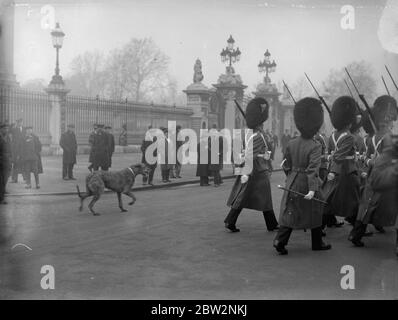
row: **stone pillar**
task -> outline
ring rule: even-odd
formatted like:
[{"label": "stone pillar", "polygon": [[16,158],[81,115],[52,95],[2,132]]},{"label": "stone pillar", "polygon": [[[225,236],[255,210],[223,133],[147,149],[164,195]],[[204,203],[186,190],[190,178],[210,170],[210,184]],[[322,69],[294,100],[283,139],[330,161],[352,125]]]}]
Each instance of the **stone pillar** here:
[{"label": "stone pillar", "polygon": [[50,149],[50,153],[54,155],[62,154],[62,150],[59,145],[60,138],[62,133],[66,130],[66,95],[70,90],[66,89],[64,84],[59,83],[55,86],[52,82],[45,90],[48,94],[51,102],[51,108],[49,120],[49,129],[51,137]]},{"label": "stone pillar", "polygon": [[16,80],[14,73],[14,5],[15,7],[14,1],[10,0],[2,0],[0,4],[0,85],[17,85]]},{"label": "stone pillar", "polygon": [[201,83],[194,83],[189,86],[184,91],[187,95],[187,107],[193,111],[193,115],[191,116],[192,122],[192,128],[197,134],[199,138],[200,130],[205,122],[206,128],[208,128],[208,123],[209,101],[210,95],[211,93],[208,88]]},{"label": "stone pillar", "polygon": [[220,76],[218,80],[218,83],[213,85],[221,95],[225,101],[225,128],[230,130],[231,134],[233,129],[237,129],[240,125],[238,119],[242,117],[234,101],[236,99],[243,109],[243,100],[244,90],[248,86],[243,85],[240,76],[231,71],[227,69],[227,73]]}]

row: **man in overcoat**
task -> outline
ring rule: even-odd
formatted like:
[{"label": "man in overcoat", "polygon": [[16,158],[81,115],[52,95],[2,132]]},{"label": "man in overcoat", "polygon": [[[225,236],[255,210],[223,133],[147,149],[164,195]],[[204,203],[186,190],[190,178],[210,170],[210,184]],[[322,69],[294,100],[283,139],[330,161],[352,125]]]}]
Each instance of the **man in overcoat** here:
[{"label": "man in overcoat", "polygon": [[322,204],[313,198],[320,199],[320,194],[321,180],[319,177],[319,169],[321,165],[322,146],[314,137],[322,125],[324,120],[324,116],[321,102],[313,98],[305,98],[297,102],[294,108],[294,119],[297,129],[300,131],[301,135],[290,141],[286,149],[284,166],[287,173],[286,186],[285,188],[303,194],[304,196],[287,191],[284,192],[281,203],[281,208],[279,220],[280,227],[274,241],[274,246],[278,253],[283,255],[289,253],[285,247],[287,244],[293,229],[311,229],[312,246],[312,250],[331,250],[331,246],[322,242]]},{"label": "man in overcoat", "polygon": [[[153,186],[153,179],[155,170],[157,166],[157,161],[149,163],[146,157],[146,153],[147,149],[150,145],[156,141],[156,137],[153,137],[151,133],[152,127],[153,126],[149,126],[144,139],[143,140],[141,146],[142,157],[141,162],[147,165],[150,169],[147,181],[143,175],[143,184],[146,185],[147,183],[152,186]],[[157,149],[155,149],[153,153],[153,157],[157,159]]]},{"label": "man in overcoat", "polygon": [[23,149],[25,134],[25,129],[22,125],[23,121],[22,119],[17,119],[15,125],[11,130],[11,140],[12,162],[12,174],[11,183],[18,183],[18,175],[21,174],[24,176],[24,164],[22,158]]},{"label": "man in overcoat", "polygon": [[89,171],[92,172],[93,168],[93,164],[94,160],[93,155],[93,147],[95,135],[97,134],[98,130],[98,124],[94,124],[93,126],[93,130],[90,134],[89,137],[88,142],[90,149],[89,154],[89,158],[88,162],[91,164],[88,167]]},{"label": "man in overcoat", "polygon": [[109,165],[109,158],[108,141],[108,137],[104,129],[104,125],[99,124],[96,132],[93,137],[92,152],[93,168],[94,172],[100,169],[104,171],[108,171]]},{"label": "man in overcoat", "polygon": [[62,171],[62,176],[64,180],[75,180],[73,173],[73,168],[76,163],[77,146],[77,142],[76,137],[74,131],[75,127],[72,123],[67,126],[67,131],[62,134],[60,140],[60,145],[63,150],[63,154],[62,163],[63,166]]},{"label": "man in overcoat", "polygon": [[110,168],[112,165],[112,158],[113,154],[115,151],[115,139],[113,134],[112,133],[112,127],[110,126],[106,126],[105,128],[105,132],[107,136],[108,142],[107,147],[108,145],[108,158],[109,156],[108,167]]},{"label": "man in overcoat", "polygon": [[273,231],[279,228],[273,209],[270,180],[269,178],[272,171],[272,166],[270,156],[271,148],[267,143],[263,129],[263,124],[268,118],[269,104],[264,98],[254,98],[248,103],[245,116],[247,127],[253,130],[252,135],[246,136],[245,141],[244,165],[236,179],[228,200],[227,205],[231,208],[224,221],[226,228],[232,232],[238,232],[240,231],[236,226],[237,219],[244,208],[251,209],[262,212],[268,231]]},{"label": "man in overcoat", "polygon": [[42,173],[41,157],[40,154],[42,146],[40,141],[38,137],[33,133],[33,128],[29,125],[26,129],[26,134],[24,140],[22,158],[24,163],[26,184],[26,188],[29,189],[31,188],[31,173],[33,173],[35,180],[36,185],[36,189],[40,189],[39,180],[39,173]]}]

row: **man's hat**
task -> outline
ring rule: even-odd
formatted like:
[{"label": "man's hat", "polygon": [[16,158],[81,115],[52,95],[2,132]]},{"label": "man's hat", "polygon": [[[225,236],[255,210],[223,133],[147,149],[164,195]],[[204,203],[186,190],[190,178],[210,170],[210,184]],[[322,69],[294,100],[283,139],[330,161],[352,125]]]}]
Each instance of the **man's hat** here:
[{"label": "man's hat", "polygon": [[70,128],[75,128],[75,125],[73,124],[68,124],[67,127]]},{"label": "man's hat", "polygon": [[342,96],[337,98],[333,104],[330,117],[333,127],[337,130],[341,130],[348,126],[348,125],[352,124],[356,121],[357,109],[356,101],[352,97],[348,96]]},{"label": "man's hat", "polygon": [[105,129],[112,129],[112,127],[110,126],[105,126]]},{"label": "man's hat", "polygon": [[[248,128],[253,129],[265,122],[268,118],[269,106],[267,101],[263,98],[258,97],[253,99],[247,104],[245,115],[246,121]],[[262,105],[265,104],[266,106],[264,111],[262,111],[262,109],[261,105]]]},{"label": "man's hat", "polygon": [[97,124],[97,127],[100,128],[104,128],[104,125],[102,124]]},{"label": "man's hat", "polygon": [[376,125],[377,126],[382,123],[385,123],[398,120],[397,119],[398,110],[397,108],[397,104],[396,100],[392,97],[388,95],[384,95],[379,97],[375,100],[374,105],[372,109],[372,113],[375,119]]},{"label": "man's hat", "polygon": [[324,113],[321,102],[317,99],[308,97],[302,99],[297,102],[294,108],[294,120],[297,128],[300,132],[302,136],[307,139],[311,138],[318,132],[322,125],[324,121]]},{"label": "man's hat", "polygon": [[25,129],[33,129],[33,126],[26,126]]}]

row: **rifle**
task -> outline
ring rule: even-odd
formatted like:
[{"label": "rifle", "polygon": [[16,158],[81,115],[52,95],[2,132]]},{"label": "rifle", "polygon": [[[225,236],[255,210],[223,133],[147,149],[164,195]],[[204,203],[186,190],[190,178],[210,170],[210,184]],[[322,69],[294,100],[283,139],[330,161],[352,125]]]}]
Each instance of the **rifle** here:
[{"label": "rifle", "polygon": [[331,111],[329,107],[326,102],[322,96],[320,96],[318,92],[314,86],[306,73],[304,73],[307,79],[311,85],[317,95],[319,99],[325,107],[329,114],[330,116],[331,112]]},{"label": "rifle", "polygon": [[389,96],[391,96],[388,88],[385,81],[383,76],[381,76],[382,80],[382,81]]},{"label": "rifle", "polygon": [[[282,190],[305,197],[306,195],[302,193],[289,189],[285,188],[280,185],[277,186],[277,187]],[[312,200],[319,202],[323,204],[327,205],[328,203],[324,201],[317,198],[312,198]]]},{"label": "rifle", "polygon": [[290,96],[294,103],[295,104],[296,104],[296,100],[294,98],[287,85],[284,81],[285,80],[282,80],[284,85],[288,92]]},{"label": "rifle", "polygon": [[246,118],[245,113],[244,112],[239,104],[236,99],[234,101],[237,107],[241,113],[244,118],[245,120]]},{"label": "rifle", "polygon": [[398,87],[393,78],[387,66],[385,64],[385,67],[394,85],[396,89],[397,91],[398,89]]},{"label": "rifle", "polygon": [[353,85],[353,86],[357,93],[359,97],[365,106],[366,109],[369,114],[369,119],[373,128],[374,132],[377,132],[377,127],[375,123],[375,119],[371,110],[364,96],[365,95],[360,94],[358,89],[355,84],[350,74],[347,69],[346,67],[345,70],[349,78]]},{"label": "rifle", "polygon": [[[352,98],[356,101],[356,99],[355,99],[351,90],[346,80],[344,78],[344,81]],[[362,110],[360,108],[358,104],[357,103],[357,108],[359,113],[362,114]]]}]

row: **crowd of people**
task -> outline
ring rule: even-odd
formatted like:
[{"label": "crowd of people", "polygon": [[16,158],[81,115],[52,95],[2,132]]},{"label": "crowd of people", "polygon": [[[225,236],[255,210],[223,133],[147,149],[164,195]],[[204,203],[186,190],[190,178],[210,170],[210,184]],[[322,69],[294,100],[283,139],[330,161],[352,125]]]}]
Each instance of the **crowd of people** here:
[{"label": "crowd of people", "polygon": [[[297,102],[294,108],[294,120],[300,135],[290,138],[287,131],[281,141],[284,157],[282,165],[287,178],[281,203],[279,222],[275,219],[269,179],[272,169],[270,154],[272,147],[269,143],[263,130],[263,124],[268,118],[268,104],[265,99],[255,98],[248,105],[245,114],[247,126],[253,130],[253,135],[246,138],[246,146],[252,140],[252,148],[245,149],[245,159],[252,158],[253,168],[249,170],[243,168],[236,180],[228,200],[230,210],[224,221],[227,229],[232,232],[239,232],[236,223],[242,209],[247,208],[263,212],[268,231],[278,230],[273,244],[278,253],[284,255],[288,253],[286,247],[293,229],[311,229],[312,243],[312,250],[328,250],[332,247],[321,239],[326,236],[327,228],[342,227],[345,221],[338,221],[337,217],[342,217],[353,227],[347,239],[356,247],[363,247],[362,237],[372,234],[367,231],[367,226],[372,223],[378,232],[385,233],[384,227],[394,227],[397,233],[396,252],[398,256],[398,137],[392,134],[393,123],[397,120],[398,109],[396,100],[392,97],[384,95],[376,99],[371,110],[362,110],[354,99],[347,96],[339,97],[333,104],[330,116],[334,131],[329,138],[320,132],[324,119],[324,115],[321,101],[313,98],[305,98]],[[364,138],[360,133],[361,127],[366,132]]]},{"label": "crowd of people", "polygon": [[18,183],[19,175],[22,175],[23,180],[26,184],[25,188],[30,189],[32,188],[31,177],[33,173],[36,189],[40,189],[39,174],[43,173],[43,169],[41,159],[41,153],[42,145],[38,136],[34,134],[32,126],[23,126],[23,119],[17,119],[15,123],[11,124],[5,122],[0,124],[0,164],[1,168],[0,183],[0,202],[5,204],[4,195],[6,192],[6,184],[11,177],[11,183]]}]

